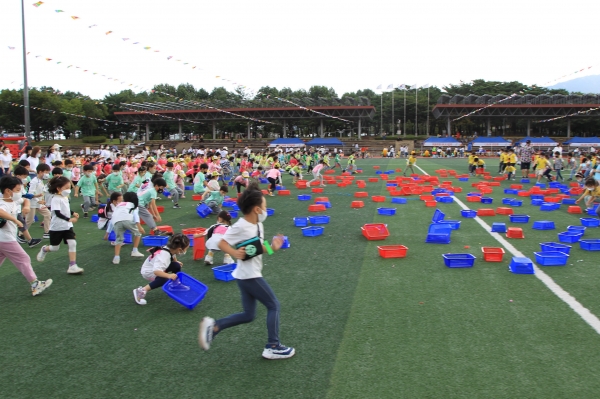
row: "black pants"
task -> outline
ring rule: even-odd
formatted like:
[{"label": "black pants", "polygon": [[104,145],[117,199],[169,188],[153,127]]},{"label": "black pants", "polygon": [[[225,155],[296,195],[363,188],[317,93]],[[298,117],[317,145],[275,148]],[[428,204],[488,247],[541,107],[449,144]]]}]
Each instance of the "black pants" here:
[{"label": "black pants", "polygon": [[[150,288],[153,289],[159,288],[163,286],[169,279],[162,277],[156,277],[155,280],[149,283]],[[177,273],[181,271],[181,265],[177,262],[171,262],[167,269],[166,268],[165,273]]]},{"label": "black pants", "polygon": [[236,182],[237,193],[239,193],[237,194],[241,193],[241,187],[245,187],[245,186],[238,182]]},{"label": "black pants", "polygon": [[269,188],[271,192],[275,191],[276,187],[276,184],[277,180],[273,178],[268,178],[268,180],[270,183],[270,188]]}]

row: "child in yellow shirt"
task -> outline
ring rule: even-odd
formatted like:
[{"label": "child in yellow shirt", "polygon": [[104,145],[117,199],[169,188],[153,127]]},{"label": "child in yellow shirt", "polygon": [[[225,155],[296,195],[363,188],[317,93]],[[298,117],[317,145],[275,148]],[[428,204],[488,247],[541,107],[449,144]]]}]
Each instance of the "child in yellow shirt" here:
[{"label": "child in yellow shirt", "polygon": [[544,176],[549,180],[547,181],[552,181],[551,170],[552,172],[552,167],[547,154],[545,154],[538,157],[536,161],[536,166],[537,182],[539,183],[542,177]]},{"label": "child in yellow shirt", "polygon": [[407,160],[407,166],[404,172],[404,176],[406,176],[406,173],[408,169],[410,169],[412,174],[416,174],[412,166],[416,164],[416,158],[413,151]]}]

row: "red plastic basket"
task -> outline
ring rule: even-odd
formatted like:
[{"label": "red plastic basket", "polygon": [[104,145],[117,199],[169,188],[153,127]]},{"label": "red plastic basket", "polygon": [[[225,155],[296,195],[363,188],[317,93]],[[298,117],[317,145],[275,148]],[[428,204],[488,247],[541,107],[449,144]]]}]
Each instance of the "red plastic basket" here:
[{"label": "red plastic basket", "polygon": [[390,245],[388,246],[379,246],[377,247],[379,251],[379,255],[384,258],[402,258],[406,257],[407,252],[408,248],[402,245]]},{"label": "red plastic basket", "polygon": [[484,256],[484,260],[488,262],[502,262],[503,258],[503,256],[505,252],[503,248],[495,247],[482,247],[482,251]]},{"label": "red plastic basket", "polygon": [[386,225],[381,223],[377,224],[365,224],[362,228],[361,226],[362,234],[369,240],[385,240],[389,236],[389,232]]}]

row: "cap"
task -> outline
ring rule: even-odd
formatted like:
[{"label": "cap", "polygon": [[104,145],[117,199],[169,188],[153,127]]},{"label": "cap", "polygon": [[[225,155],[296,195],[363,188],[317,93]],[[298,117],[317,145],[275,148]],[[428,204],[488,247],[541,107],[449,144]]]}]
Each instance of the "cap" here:
[{"label": "cap", "polygon": [[169,157],[171,158],[168,158],[168,162],[174,162],[174,158],[173,157]]},{"label": "cap", "polygon": [[219,172],[215,171],[213,171],[212,174],[212,176],[219,176]]},{"label": "cap", "polygon": [[213,156],[212,158],[213,160],[217,160],[220,158],[216,156]]},{"label": "cap", "polygon": [[62,148],[62,146],[58,144],[54,144],[51,148],[58,149],[58,148]]},{"label": "cap", "polygon": [[247,178],[249,177],[249,173],[246,171],[245,170],[242,174],[242,177]]}]

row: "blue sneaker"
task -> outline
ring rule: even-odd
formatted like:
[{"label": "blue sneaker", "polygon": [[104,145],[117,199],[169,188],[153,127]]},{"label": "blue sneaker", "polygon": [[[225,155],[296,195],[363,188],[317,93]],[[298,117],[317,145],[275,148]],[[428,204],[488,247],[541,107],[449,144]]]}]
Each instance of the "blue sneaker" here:
[{"label": "blue sneaker", "polygon": [[281,344],[275,345],[267,344],[263,350],[262,357],[270,360],[283,359],[289,358],[295,355],[295,349],[291,347],[287,347]]}]

